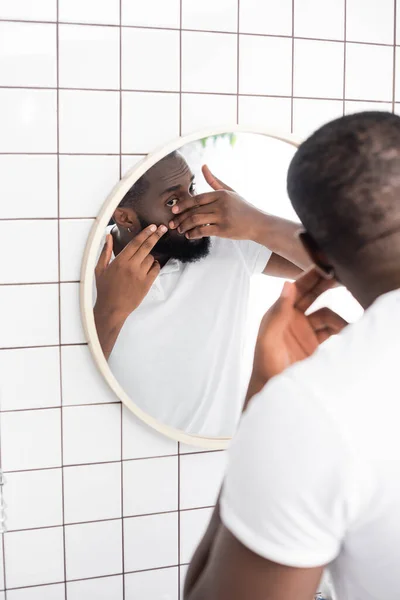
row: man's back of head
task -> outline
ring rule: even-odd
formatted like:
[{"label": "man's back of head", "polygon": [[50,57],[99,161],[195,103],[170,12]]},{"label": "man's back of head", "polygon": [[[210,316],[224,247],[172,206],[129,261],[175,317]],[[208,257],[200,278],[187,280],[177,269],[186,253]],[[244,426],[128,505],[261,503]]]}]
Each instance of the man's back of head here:
[{"label": "man's back of head", "polygon": [[294,208],[307,231],[333,266],[340,279],[354,292],[368,284],[374,287],[376,278],[385,280],[382,290],[376,289],[375,296],[400,286],[400,116],[385,112],[364,112],[343,117],[326,124],[309,137],[300,147],[290,166],[288,174],[288,193]]}]

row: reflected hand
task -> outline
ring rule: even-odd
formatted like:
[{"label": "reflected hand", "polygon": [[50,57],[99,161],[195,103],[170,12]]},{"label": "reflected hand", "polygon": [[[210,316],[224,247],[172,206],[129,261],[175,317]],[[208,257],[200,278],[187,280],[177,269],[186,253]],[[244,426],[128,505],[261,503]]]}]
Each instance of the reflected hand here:
[{"label": "reflected hand", "polygon": [[215,191],[192,196],[189,198],[179,202],[173,207],[172,212],[176,215],[169,225],[171,229],[177,229],[189,239],[197,239],[208,236],[215,236],[233,239],[252,239],[252,232],[257,226],[257,221],[260,213],[256,208],[248,203],[237,193],[212,174],[205,164],[202,169],[206,181]]},{"label": "reflected hand", "polygon": [[308,315],[304,314],[319,296],[334,285],[334,280],[326,280],[312,269],[303,275],[294,283],[285,283],[281,296],[267,312],[261,322],[256,345],[251,383],[249,389],[248,399],[262,388],[269,379],[282,372],[289,366],[312,355],[320,344],[333,335],[340,333],[347,324],[345,320],[328,308],[322,308]]},{"label": "reflected hand", "polygon": [[151,225],[134,237],[117,256],[114,261],[110,263],[113,246],[113,239],[111,234],[107,235],[106,241],[95,270],[97,297],[95,309],[96,313],[117,315],[126,318],[140,305],[160,271],[160,265],[150,253],[158,241],[167,230],[165,226],[158,227]]}]

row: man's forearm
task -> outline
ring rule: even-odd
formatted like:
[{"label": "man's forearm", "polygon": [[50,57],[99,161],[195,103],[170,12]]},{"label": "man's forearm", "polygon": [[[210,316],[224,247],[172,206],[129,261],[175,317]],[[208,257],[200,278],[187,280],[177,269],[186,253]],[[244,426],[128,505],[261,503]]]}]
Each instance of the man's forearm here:
[{"label": "man's forearm", "polygon": [[191,560],[187,574],[184,587],[184,600],[191,600],[195,587],[206,567],[217,534],[221,525],[219,497],[206,532]]},{"label": "man's forearm", "polygon": [[102,311],[98,306],[94,306],[94,317],[98,338],[106,360],[108,360],[110,356],[126,318],[116,313]]},{"label": "man's forearm", "polygon": [[267,247],[274,253],[286,259],[303,270],[307,269],[311,265],[311,261],[296,234],[301,229],[301,225],[285,219],[274,216],[258,211],[258,215],[251,239],[256,242]]}]

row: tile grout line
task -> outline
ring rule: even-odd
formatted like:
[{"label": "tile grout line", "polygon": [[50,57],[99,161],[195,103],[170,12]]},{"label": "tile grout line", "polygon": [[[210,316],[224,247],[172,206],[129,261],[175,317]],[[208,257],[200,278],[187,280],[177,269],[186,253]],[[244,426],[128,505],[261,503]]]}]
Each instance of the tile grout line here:
[{"label": "tile grout line", "polygon": [[[181,542],[180,513],[180,454],[180,442],[177,442],[177,523],[177,577],[178,579],[177,584],[178,600],[182,600],[183,592],[181,589],[181,571],[180,564]],[[182,136],[182,87],[183,65],[182,55],[183,53],[183,36],[182,32],[183,20],[183,0],[179,0],[179,136]]]},{"label": "tile grout line", "polygon": [[343,115],[345,115],[346,109],[346,70],[347,48],[347,44],[346,40],[347,36],[347,0],[343,0],[344,2],[344,44],[343,67]]},{"label": "tile grout line", "polygon": [[[3,472],[6,474],[29,472],[61,469],[61,464],[48,467],[40,467],[25,469],[10,469]],[[121,462],[117,458],[116,460],[104,461],[100,461],[88,463],[73,463],[64,465],[64,469],[71,468],[109,464],[115,464]],[[139,457],[137,458],[123,459],[123,462],[129,462],[149,460],[178,457],[178,454],[166,454],[168,455],[149,456]],[[224,450],[209,450],[205,451],[201,451],[181,454],[181,456],[190,456],[202,454],[207,454],[220,452],[224,452]]]},{"label": "tile grout line", "polygon": [[[120,521],[122,519],[119,517],[114,517],[92,520],[70,522],[66,522],[64,525],[60,523],[53,525],[47,525],[32,527],[26,527],[8,530],[7,533],[10,534],[25,532],[40,531],[45,530],[67,528],[94,524],[97,523],[103,523]],[[216,505],[209,505],[176,510],[172,510],[150,513],[143,513],[125,516],[125,520],[130,520],[165,515],[175,514],[179,516],[179,512],[187,513],[213,509]]]},{"label": "tile grout line", "polygon": [[[6,576],[5,543],[5,530],[0,534],[1,536],[2,557],[3,579],[2,584],[4,592],[4,600],[7,600],[7,580]],[[4,473],[2,469],[2,419],[0,413],[0,476],[2,476],[3,485],[0,496],[0,500],[4,500],[5,495],[4,492],[4,488],[5,482],[4,477]],[[5,519],[4,522],[4,527],[6,527],[6,513],[5,509],[0,509],[4,511],[3,515]],[[0,398],[0,407],[1,405],[1,396]]]},{"label": "tile grout line", "polygon": [[294,125],[294,54],[295,46],[294,29],[295,7],[295,0],[292,0],[292,33],[291,37],[292,41],[292,46],[291,69],[291,91],[290,102],[291,100],[290,107],[290,131],[293,135]]},{"label": "tile grout line", "polygon": [[237,77],[236,112],[236,121],[239,125],[240,101],[240,95],[239,97],[240,91],[240,0],[237,0],[237,71],[236,73]]},{"label": "tile grout line", "polygon": [[[26,586],[17,587],[9,588],[9,591],[26,590],[33,589],[56,586],[57,585],[61,585],[65,582],[61,581],[56,581],[56,582],[37,584]],[[78,582],[91,581],[99,579],[103,579],[111,577],[120,577],[124,574],[121,572],[119,573],[114,573],[103,575],[98,575],[84,578],[74,579],[69,580],[69,582]],[[172,565],[170,565],[148,568],[150,569],[142,569],[131,571],[129,571],[125,574],[131,574],[146,573],[160,570],[161,571],[169,569],[174,569],[178,567],[177,563]],[[183,565],[188,565],[188,563],[183,563]]]},{"label": "tile grout line", "polygon": [[[125,547],[124,514],[124,473],[123,450],[123,405],[121,401],[120,406],[120,499],[121,521],[121,556],[122,578],[122,600],[125,600],[126,595],[125,580]],[[119,178],[122,179],[122,115],[123,105],[122,82],[122,0],[119,0]]]},{"label": "tile grout line", "polygon": [[[119,28],[120,24],[102,23],[90,23],[63,21],[59,21],[59,25],[113,28]],[[22,23],[34,25],[56,25],[57,21],[37,21],[18,19],[4,19],[0,18],[0,23]],[[179,31],[181,28],[173,27],[147,26],[141,25],[125,25],[120,28],[133,29],[137,29],[167,31]],[[182,28],[182,31],[193,33],[199,33],[229,35],[236,35],[237,31],[229,31],[200,29]],[[292,35],[260,33],[248,31],[244,31],[240,34],[252,37],[287,38],[291,39]],[[321,38],[300,36],[296,36],[296,39],[321,42],[343,43],[343,40],[327,38]],[[358,40],[347,40],[354,44],[392,47],[392,43],[366,42]]]},{"label": "tile grout line", "polygon": [[56,14],[57,18],[56,29],[56,76],[57,82],[56,101],[57,119],[56,123],[57,129],[56,135],[57,151],[57,215],[58,237],[58,276],[59,280],[58,287],[58,300],[59,304],[58,308],[59,324],[59,372],[60,378],[59,382],[60,388],[60,436],[61,484],[62,506],[62,531],[63,553],[64,585],[64,594],[65,600],[67,600],[67,591],[66,542],[65,519],[65,492],[64,469],[63,408],[62,362],[61,345],[62,337],[61,314],[61,245],[60,236],[61,232],[60,213],[60,157],[59,153],[60,149],[60,116],[59,67],[60,63],[59,58],[59,0],[56,1]]},{"label": "tile grout line", "polygon": [[394,0],[394,21],[393,44],[393,80],[392,87],[393,85],[392,94],[392,112],[395,113],[396,95],[396,74],[397,54],[397,50],[396,46],[397,40],[397,0]]}]

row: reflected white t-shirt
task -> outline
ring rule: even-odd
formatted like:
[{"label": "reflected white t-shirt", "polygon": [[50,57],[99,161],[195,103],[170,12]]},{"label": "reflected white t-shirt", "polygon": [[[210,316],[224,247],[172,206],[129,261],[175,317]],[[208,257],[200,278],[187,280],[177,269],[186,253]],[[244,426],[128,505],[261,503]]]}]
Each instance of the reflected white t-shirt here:
[{"label": "reflected white t-shirt", "polygon": [[292,367],[269,383],[252,401],[242,421],[231,449],[228,470],[221,502],[222,519],[229,530],[248,548],[271,561],[294,567],[314,567],[328,564],[338,600],[399,600],[400,591],[400,289],[381,297],[367,310],[361,320],[324,345],[309,359]]},{"label": "reflected white t-shirt", "polygon": [[139,407],[163,423],[196,435],[230,437],[236,428],[245,394],[246,379],[242,361],[251,274],[263,272],[272,251],[251,241],[237,241],[212,237],[210,254],[197,262],[184,264],[175,260],[168,261],[140,306],[128,317],[120,333],[109,359],[109,365],[115,377],[131,398]]}]

